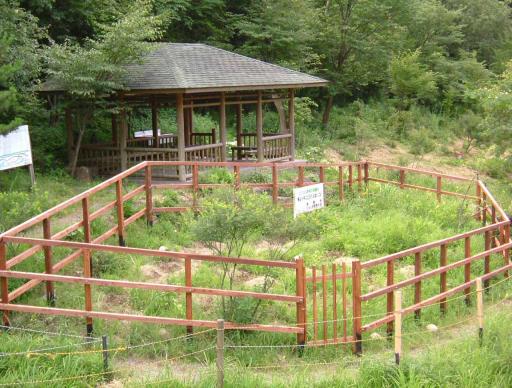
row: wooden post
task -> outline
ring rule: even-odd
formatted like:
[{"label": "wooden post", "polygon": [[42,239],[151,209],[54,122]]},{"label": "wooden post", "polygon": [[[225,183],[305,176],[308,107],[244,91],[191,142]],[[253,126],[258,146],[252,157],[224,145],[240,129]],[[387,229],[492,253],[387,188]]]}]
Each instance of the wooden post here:
[{"label": "wooden post", "polygon": [[[52,248],[49,246],[44,246],[45,268],[45,273],[52,274],[53,270],[52,261]],[[55,300],[54,285],[52,281],[46,281],[46,293],[47,303],[52,306],[56,305],[55,304]],[[49,218],[45,218],[43,221],[43,235],[44,239],[51,239],[51,227]]]},{"label": "wooden post", "polygon": [[323,167],[319,167],[319,179],[320,183],[325,183],[325,168]]},{"label": "wooden post", "polygon": [[123,207],[124,205],[122,187],[122,179],[116,180],[116,204],[117,212],[118,234],[119,246],[126,246],[124,235],[124,209]]},{"label": "wooden post", "polygon": [[[447,265],[447,246],[446,244],[442,244],[440,248],[440,267],[443,267]],[[440,275],[440,293],[447,291],[447,273],[443,271]],[[442,298],[440,302],[440,310],[442,314],[446,314],[447,308],[446,298]]]},{"label": "wooden post", "polygon": [[294,104],[294,90],[290,88],[289,92],[288,115],[288,128],[290,135],[291,133],[290,150],[290,160],[294,160],[295,158],[295,127]]},{"label": "wooden post", "polygon": [[158,107],[155,98],[153,98],[152,101],[151,111],[152,115],[152,123],[153,143],[153,147],[155,148],[159,148],[160,144],[159,143],[159,135],[158,130],[159,126],[158,113]]},{"label": "wooden post", "polygon": [[482,221],[482,225],[485,226],[487,221],[487,206],[486,195],[484,191],[482,194],[482,217],[481,215]]},{"label": "wooden post", "polygon": [[[510,224],[506,224],[508,225],[503,226],[503,239],[502,244],[508,244],[510,241]],[[510,249],[506,249],[503,251],[504,261],[504,265],[506,266],[510,264]],[[509,277],[509,273],[510,272],[506,271],[504,273],[504,277],[507,278]]]},{"label": "wooden post", "polygon": [[482,280],[480,277],[476,279],[477,302],[477,315],[479,330],[478,328],[478,333],[480,344],[481,345],[482,344],[483,336],[484,325],[483,306],[483,287]]},{"label": "wooden post", "polygon": [[151,226],[153,225],[153,208],[152,185],[152,170],[151,166],[146,166],[145,171],[145,188],[146,210],[146,220],[148,225]]},{"label": "wooden post", "polygon": [[262,92],[258,91],[257,97],[256,118],[257,152],[257,156],[258,162],[264,162],[264,155],[263,132],[263,117],[262,96]]},{"label": "wooden post", "polygon": [[226,118],[226,110],[225,93],[221,91],[220,100],[219,111],[220,118],[219,122],[220,130],[220,140],[222,144],[221,155],[221,161],[225,162],[226,160],[227,133]]},{"label": "wooden post", "polygon": [[121,110],[120,117],[119,140],[120,165],[121,172],[128,168],[127,149],[128,128],[126,108],[123,103]]},{"label": "wooden post", "polygon": [[347,319],[347,278],[346,263],[344,260],[342,263],[342,306],[343,328],[343,339],[345,343],[347,339],[347,328],[348,324]]},{"label": "wooden post", "polygon": [[[467,263],[464,267],[464,282],[468,284],[471,280],[471,263]],[[471,239],[469,236],[465,238],[465,258],[470,258],[471,256]],[[471,296],[470,298],[471,288],[469,287],[464,290],[465,297],[465,302],[468,307],[471,303]]]},{"label": "wooden post", "polygon": [[298,187],[303,187],[304,185],[304,166],[299,166],[298,169],[298,184],[297,182]]},{"label": "wooden post", "polygon": [[[186,287],[192,287],[192,271],[191,258],[187,257],[185,260],[185,283]],[[193,320],[192,303],[192,292],[186,292],[186,320]],[[193,334],[193,326],[187,326],[187,334]]]},{"label": "wooden post", "polygon": [[118,125],[117,118],[116,114],[112,113],[111,116],[111,129],[112,131],[111,138],[113,148],[118,146]]},{"label": "wooden post", "polygon": [[[387,286],[392,286],[394,283],[394,260],[387,261]],[[394,300],[393,291],[387,292],[387,298],[386,302],[387,308],[387,315],[389,316],[393,314],[394,310]],[[387,322],[387,333],[389,339],[393,333],[393,321]]]},{"label": "wooden post", "polygon": [[362,167],[360,163],[358,163],[357,166],[357,171],[358,175],[357,177],[358,187],[358,191],[361,192],[362,190],[362,184],[363,180],[362,173]]},{"label": "wooden post", "polygon": [[[87,244],[91,242],[91,227],[89,213],[89,197],[82,198],[83,225],[84,231],[84,240]],[[92,276],[92,264],[91,251],[88,249],[83,249],[83,276],[86,278]],[[91,285],[85,283],[84,287],[85,297],[85,311],[92,311],[92,300]],[[93,330],[93,321],[91,317],[86,317],[86,330],[87,336],[91,337]]]},{"label": "wooden post", "polygon": [[369,164],[366,160],[364,163],[364,182],[366,186],[368,186],[369,180]]},{"label": "wooden post", "polygon": [[[6,277],[0,277],[0,285],[1,297],[2,303],[7,304],[9,303],[8,278]],[[0,270],[7,270],[6,264],[7,260],[6,246],[5,242],[0,239]],[[3,326],[10,326],[9,316],[9,312],[6,310],[2,312],[2,320]]]},{"label": "wooden post", "polygon": [[[422,270],[422,254],[421,252],[417,252],[416,254],[415,252],[415,276],[419,276],[421,274]],[[417,304],[421,302],[422,284],[421,280],[415,283],[415,290],[414,303]],[[419,320],[421,315],[421,309],[419,308],[414,312],[415,316],[415,319]]]},{"label": "wooden post", "polygon": [[394,301],[395,305],[394,316],[395,325],[394,334],[394,344],[395,358],[395,362],[398,366],[400,364],[400,360],[402,349],[402,295],[401,290],[395,290],[394,295]]},{"label": "wooden post", "polygon": [[195,211],[198,205],[198,199],[197,199],[199,191],[199,168],[197,164],[192,165],[192,174],[193,194],[193,206]]},{"label": "wooden post", "polygon": [[339,177],[338,181],[339,189],[339,200],[342,201],[344,200],[344,182],[343,171],[343,167],[341,166],[339,166]]},{"label": "wooden post", "polygon": [[[489,231],[485,231],[484,236],[484,247],[485,251],[489,251],[491,248],[491,232]],[[488,274],[490,271],[490,255],[486,255],[484,258],[484,274]],[[490,280],[486,279],[484,282],[484,287],[487,293],[488,291],[489,293],[489,284]]]},{"label": "wooden post", "polygon": [[103,368],[104,372],[107,372],[109,368],[109,364],[108,355],[109,351],[108,350],[108,339],[106,335],[103,335],[102,338],[102,344],[103,364]]},{"label": "wooden post", "polygon": [[353,297],[353,325],[354,347],[354,353],[359,356],[363,355],[362,354],[362,323],[361,288],[361,265],[359,260],[354,260],[356,261],[352,261],[352,275]]},{"label": "wooden post", "polygon": [[441,200],[442,192],[442,177],[440,176],[438,176],[437,179],[436,187],[437,199],[440,203]]},{"label": "wooden post", "polygon": [[[178,146],[178,161],[186,161],[185,144],[184,118],[184,113],[183,94],[179,92],[176,96],[176,111]],[[183,183],[186,179],[186,173],[185,166],[181,165],[178,168],[178,172],[179,180]]]},{"label": "wooden post", "polygon": [[306,337],[306,309],[305,288],[304,261],[302,257],[295,257],[296,273],[296,296],[302,298],[302,301],[298,301],[296,304],[297,326],[303,329],[303,331],[297,334],[297,343],[299,347],[299,354],[302,354],[303,349],[305,345]]},{"label": "wooden post", "polygon": [[217,354],[216,362],[217,372],[217,388],[224,388],[224,319],[217,319],[217,344],[216,348]]},{"label": "wooden post", "polygon": [[[242,137],[243,125],[243,107],[241,103],[240,103],[236,105],[236,139],[237,147],[242,147],[243,145]],[[237,148],[237,160],[241,160],[241,150]]]},{"label": "wooden post", "polygon": [[74,148],[74,144],[73,121],[73,117],[72,112],[70,108],[66,108],[65,113],[66,132],[67,138],[67,149],[68,163],[72,164],[71,163],[73,159]]},{"label": "wooden post", "polygon": [[239,165],[235,165],[234,168],[234,174],[235,186],[235,190],[239,190],[240,188],[241,180],[240,171],[240,167]]},{"label": "wooden post", "polygon": [[477,210],[475,218],[477,221],[481,221],[482,219],[481,211],[482,201],[482,197],[481,188],[479,183],[477,180],[476,185],[476,198],[477,196],[476,202]]},{"label": "wooden post", "polygon": [[279,178],[278,177],[278,169],[276,163],[273,163],[272,168],[272,195],[273,203],[276,204],[278,203],[279,186],[278,183]]},{"label": "wooden post", "polygon": [[402,189],[404,188],[405,180],[405,172],[404,170],[400,170],[399,173],[399,185],[400,189]]},{"label": "wooden post", "polygon": [[348,167],[348,183],[350,191],[352,191],[353,187],[353,167],[354,166],[350,165]]}]

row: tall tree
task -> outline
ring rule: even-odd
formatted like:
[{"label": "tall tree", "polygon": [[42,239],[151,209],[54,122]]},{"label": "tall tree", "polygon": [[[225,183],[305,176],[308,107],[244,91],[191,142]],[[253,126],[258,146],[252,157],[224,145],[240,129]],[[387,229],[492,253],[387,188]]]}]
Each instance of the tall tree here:
[{"label": "tall tree", "polygon": [[321,56],[323,75],[331,81],[329,88],[323,116],[323,125],[327,125],[335,97],[342,95],[347,96],[373,83],[377,83],[383,80],[386,74],[381,70],[386,68],[390,57],[403,36],[403,30],[397,22],[398,17],[405,11],[407,1],[403,0],[328,0],[319,5],[317,17],[311,21],[318,34],[314,44],[316,52]]},{"label": "tall tree", "polygon": [[70,171],[74,173],[83,135],[95,112],[109,108],[105,103],[105,98],[125,88],[125,66],[141,59],[143,55],[154,47],[149,42],[159,38],[162,19],[152,15],[153,6],[150,1],[141,0],[132,5],[124,16],[112,25],[102,27],[102,31],[97,38],[87,40],[83,46],[75,43],[68,42],[52,45],[47,53],[48,71],[51,82],[66,90],[68,105],[74,108],[77,113],[78,136]]}]

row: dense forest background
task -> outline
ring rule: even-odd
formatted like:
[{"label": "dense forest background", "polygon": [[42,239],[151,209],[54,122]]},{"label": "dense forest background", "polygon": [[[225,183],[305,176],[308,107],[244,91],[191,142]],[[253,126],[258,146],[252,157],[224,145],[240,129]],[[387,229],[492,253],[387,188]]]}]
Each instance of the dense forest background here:
[{"label": "dense forest background", "polygon": [[[69,102],[86,106],[97,97],[122,88],[122,65],[141,57],[152,41],[201,42],[324,77],[330,81],[330,87],[302,93],[298,100],[297,118],[298,144],[305,158],[319,154],[310,150],[327,145],[337,145],[347,159],[354,158],[376,139],[390,146],[406,143],[412,152],[420,155],[436,149],[443,152],[449,143],[459,142],[462,155],[476,148],[485,149],[487,156],[480,167],[492,175],[506,174],[512,170],[510,157],[512,118],[512,47],[511,2],[507,0],[157,0],[150,1],[103,0],[0,0],[0,132],[5,132],[22,122],[30,123],[36,163],[41,170],[65,166],[65,137],[61,115],[50,102],[37,96],[37,85],[49,77],[56,78],[70,89]],[[92,129],[101,127],[101,114],[95,114],[88,124]],[[266,117],[266,123],[274,118],[271,114]]]}]

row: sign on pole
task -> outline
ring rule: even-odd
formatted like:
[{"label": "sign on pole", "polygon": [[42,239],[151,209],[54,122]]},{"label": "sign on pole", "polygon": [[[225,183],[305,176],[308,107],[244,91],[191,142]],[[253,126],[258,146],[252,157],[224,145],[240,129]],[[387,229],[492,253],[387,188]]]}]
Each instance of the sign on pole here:
[{"label": "sign on pole", "polygon": [[32,182],[33,185],[35,182],[35,178],[32,159],[31,146],[28,125],[23,125],[5,135],[0,135],[0,171],[28,165]]},{"label": "sign on pole", "polygon": [[298,188],[294,188],[293,192],[294,204],[294,219],[298,215],[304,213],[313,211],[324,207],[324,183],[307,186]]}]

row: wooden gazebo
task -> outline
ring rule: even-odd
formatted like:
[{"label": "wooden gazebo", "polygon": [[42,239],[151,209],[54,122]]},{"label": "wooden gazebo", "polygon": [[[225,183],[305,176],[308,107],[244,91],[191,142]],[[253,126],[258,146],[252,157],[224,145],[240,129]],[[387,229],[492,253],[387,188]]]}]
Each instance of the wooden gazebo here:
[{"label": "wooden gazebo", "polygon": [[[102,175],[112,174],[145,160],[219,161],[234,160],[293,160],[295,156],[294,93],[297,88],[326,86],[327,82],[323,79],[203,44],[162,43],[140,63],[128,66],[127,90],[120,92],[115,96],[120,107],[120,113],[112,116],[112,139],[108,143],[85,144],[80,147],[77,165],[93,167]],[[144,128],[128,128],[127,107],[151,107],[152,130],[140,137],[133,137],[128,134]],[[218,109],[219,126],[208,132],[195,132],[193,110]],[[281,108],[281,133],[266,133],[263,123],[263,104],[271,103]],[[176,134],[159,133],[159,108],[176,107]],[[244,132],[242,124],[242,113],[243,105],[255,104],[256,132]],[[234,107],[236,118],[236,143],[228,147],[226,110],[230,105]],[[74,135],[71,116],[73,112],[68,112],[67,127],[68,150],[71,154],[74,149]],[[186,179],[186,171],[175,171],[181,180]],[[282,102],[288,100],[288,109],[285,113]]]}]

